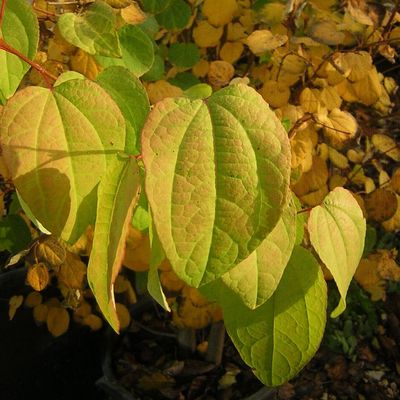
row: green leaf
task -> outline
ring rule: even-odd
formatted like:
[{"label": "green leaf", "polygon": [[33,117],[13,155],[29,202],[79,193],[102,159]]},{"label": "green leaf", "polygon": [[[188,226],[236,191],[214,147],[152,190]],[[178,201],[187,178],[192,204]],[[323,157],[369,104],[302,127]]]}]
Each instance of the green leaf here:
[{"label": "green leaf", "polygon": [[167,311],[171,313],[171,310],[164,293],[161,284],[159,276],[158,267],[164,260],[166,258],[160,242],[156,232],[154,228],[150,225],[149,233],[150,237],[151,251],[151,257],[149,269],[148,278],[147,288],[149,293],[158,304]]},{"label": "green leaf", "polygon": [[[0,28],[0,38],[30,59],[34,59],[37,49],[39,37],[39,28],[37,19],[31,7],[26,0],[8,0],[2,24]],[[16,56],[0,49],[0,103],[2,104],[15,93],[23,77],[30,67],[29,65]]]},{"label": "green leaf", "polygon": [[310,252],[301,247],[296,246],[278,287],[272,297],[261,306],[254,310],[248,309],[237,297],[225,290],[222,303],[225,325],[228,333],[244,361],[250,366],[257,377],[267,386],[278,386],[293,378],[309,361],[314,355],[319,346],[323,336],[326,321],[327,291],[325,280],[317,262]]},{"label": "green leaf", "polygon": [[0,251],[6,250],[12,253],[16,253],[27,248],[32,240],[30,231],[27,225],[23,219],[18,215],[8,215],[3,217],[0,221]]},{"label": "green leaf", "polygon": [[115,154],[124,150],[125,142],[125,124],[124,119],[118,107],[111,98],[99,85],[87,80],[71,80],[58,86],[51,91],[40,87],[28,87],[18,92],[5,106],[0,121],[0,137],[5,161],[21,198],[28,206],[32,213],[43,225],[47,230],[69,242],[73,243],[78,239],[89,225],[94,223],[97,197],[97,186],[106,169],[108,161]]},{"label": "green leaf", "polygon": [[172,0],[141,0],[142,7],[144,11],[154,14],[160,13],[164,11],[165,9],[169,7]]},{"label": "green leaf", "polygon": [[132,226],[137,229],[141,231],[143,231],[149,228],[150,220],[150,218],[148,210],[148,203],[146,195],[144,191],[142,191],[139,199],[138,204],[132,219]]},{"label": "green leaf", "polygon": [[194,66],[200,59],[200,53],[198,47],[193,43],[175,43],[170,46],[168,53],[168,58],[172,64],[178,67],[186,68],[190,68]]},{"label": "green leaf", "polygon": [[341,296],[341,300],[337,308],[332,312],[331,316],[336,317],[342,313],[346,307],[346,294],[352,278],[356,270],[363,253],[366,230],[366,223],[362,211],[357,202],[350,192],[344,188],[338,187],[328,194],[324,200],[323,204],[312,209],[310,215],[308,223],[308,227],[311,243],[324,263],[331,272],[338,287]]},{"label": "green leaf", "polygon": [[146,173],[145,186],[156,229],[165,252],[177,275],[190,285],[197,287],[218,278],[250,255],[273,229],[287,203],[290,168],[290,151],[288,137],[275,115],[257,92],[246,85],[234,85],[223,89],[212,95],[206,102],[184,98],[166,99],[156,104],[150,113],[142,134],[142,152]]},{"label": "green leaf", "polygon": [[169,82],[174,85],[180,87],[182,90],[186,90],[192,87],[192,86],[200,84],[200,80],[195,76],[191,73],[187,72],[181,72],[183,73],[179,73],[173,78],[169,79]]},{"label": "green leaf", "polygon": [[41,232],[47,235],[51,235],[51,232],[46,229],[37,219],[33,214],[28,205],[24,202],[22,198],[19,194],[17,190],[16,189],[17,198],[19,202],[19,204],[26,215],[30,220],[39,230]]},{"label": "green leaf", "polygon": [[292,200],[284,210],[282,216],[273,230],[255,251],[247,258],[235,267],[222,276],[222,281],[241,298],[245,305],[251,309],[254,309],[260,306],[271,297],[277,288],[290,257],[293,249],[296,235],[296,208]]},{"label": "green leaf", "polygon": [[163,27],[169,30],[177,29],[181,29],[185,28],[189,21],[192,13],[191,8],[184,0],[170,0],[167,8],[162,11],[162,12],[157,14],[156,17],[157,22]]},{"label": "green leaf", "polygon": [[183,92],[184,96],[185,96],[192,100],[201,99],[205,99],[211,96],[212,94],[212,87],[207,84],[201,83],[193,86],[192,86]]},{"label": "green leaf", "polygon": [[85,76],[78,72],[74,71],[67,71],[58,76],[57,80],[54,82],[53,87],[55,87],[61,85],[61,84],[70,80],[79,79],[83,80],[86,79]]},{"label": "green leaf", "polygon": [[122,59],[98,56],[94,57],[104,68],[117,65],[120,66],[124,66],[135,75],[138,77],[149,71],[154,61],[154,49],[153,44],[150,38],[143,30],[136,26],[127,24],[125,25],[119,30],[118,35],[120,43],[122,55]]},{"label": "green leaf", "polygon": [[115,66],[106,69],[97,76],[96,80],[99,85],[102,86],[113,99],[119,107],[125,119],[126,125],[126,139],[125,152],[129,154],[140,154],[140,134],[150,109],[150,104],[145,90],[139,79],[134,76],[130,71],[123,67]]},{"label": "green leaf", "polygon": [[97,54],[110,57],[120,57],[121,53],[116,28],[116,16],[111,6],[102,1],[96,0],[83,14],[65,13],[59,17],[57,25],[62,36],[70,43],[93,55]]},{"label": "green leaf", "polygon": [[154,62],[152,66],[149,71],[144,74],[141,78],[144,80],[149,81],[156,81],[162,79],[163,76],[165,72],[165,66],[164,59],[159,54],[155,54],[154,57]]},{"label": "green leaf", "polygon": [[88,281],[103,314],[114,330],[118,332],[119,328],[119,322],[116,312],[113,285],[122,264],[124,249],[124,245],[133,209],[137,202],[140,185],[139,169],[136,160],[132,157],[115,157],[110,164],[98,187],[97,217],[94,231],[93,244],[88,266]]}]

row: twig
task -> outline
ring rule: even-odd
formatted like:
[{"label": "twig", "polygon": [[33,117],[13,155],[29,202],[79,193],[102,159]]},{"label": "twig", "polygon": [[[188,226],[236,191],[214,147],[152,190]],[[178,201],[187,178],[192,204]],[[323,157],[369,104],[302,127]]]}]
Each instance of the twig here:
[{"label": "twig", "polygon": [[154,335],[168,337],[174,339],[178,338],[177,337],[177,334],[165,332],[158,331],[148,327],[135,320],[134,320],[130,329],[131,331],[134,326],[140,327],[139,328],[148,332]]},{"label": "twig", "polygon": [[[52,84],[50,80],[56,81],[57,77],[53,75],[44,68],[39,64],[33,61],[28,58],[23,54],[8,44],[1,38],[0,39],[0,49],[2,49],[7,52],[13,54],[25,62],[29,64],[29,65],[40,73],[49,89],[52,89]],[[2,5],[3,3],[4,5],[4,0],[3,1]]]},{"label": "twig", "polygon": [[382,35],[383,37],[388,33],[394,19],[400,4],[400,0],[397,0],[395,5],[390,16],[388,21],[383,30]]}]

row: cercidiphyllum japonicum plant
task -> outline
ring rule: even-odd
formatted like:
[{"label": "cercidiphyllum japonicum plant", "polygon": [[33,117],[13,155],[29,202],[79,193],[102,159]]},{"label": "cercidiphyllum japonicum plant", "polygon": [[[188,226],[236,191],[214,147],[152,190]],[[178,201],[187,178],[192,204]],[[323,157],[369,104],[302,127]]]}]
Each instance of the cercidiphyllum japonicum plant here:
[{"label": "cercidiphyllum japonicum plant", "polygon": [[28,68],[26,60],[49,81],[52,76],[28,59],[35,55],[39,35],[36,18],[25,0],[15,0],[2,5],[0,52],[1,73],[0,90],[3,106],[0,124],[0,136],[3,155],[25,212],[37,226],[69,243],[75,243],[90,224],[94,226],[94,238],[88,266],[88,281],[103,314],[115,331],[120,329],[115,307],[113,283],[122,263],[125,239],[142,187],[147,197],[151,217],[150,234],[152,252],[148,280],[149,293],[165,308],[169,309],[160,282],[157,268],[165,258],[169,260],[175,273],[185,282],[221,305],[228,334],[244,360],[263,383],[269,386],[279,385],[290,379],[312,358],[322,340],[326,319],[327,289],[320,266],[311,249],[302,246],[305,221],[314,250],[333,275],[341,295],[341,301],[332,314],[337,317],[344,309],[346,293],[363,251],[366,224],[357,202],[349,191],[339,187],[328,194],[322,205],[310,209],[307,221],[290,189],[290,145],[286,131],[260,95],[253,89],[243,84],[230,85],[204,98],[203,90],[190,92],[190,97],[166,98],[150,109],[146,93],[138,78],[152,63],[138,71],[135,46],[128,46],[124,36],[129,27],[117,31],[111,15],[106,24],[98,24],[110,12],[106,3],[96,1],[85,15],[65,14],[59,19],[59,28],[72,43],[89,52],[110,58],[108,62],[125,64],[105,68],[93,82],[74,72],[63,74],[48,88],[30,86],[17,91],[18,86]]}]

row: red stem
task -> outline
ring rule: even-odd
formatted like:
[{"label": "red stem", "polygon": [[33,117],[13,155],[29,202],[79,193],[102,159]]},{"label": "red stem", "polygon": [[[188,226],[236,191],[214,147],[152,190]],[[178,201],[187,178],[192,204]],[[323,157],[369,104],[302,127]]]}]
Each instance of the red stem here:
[{"label": "red stem", "polygon": [[6,4],[7,0],[2,0],[2,2],[0,12],[0,28],[1,28],[3,20],[3,19],[5,12]]},{"label": "red stem", "polygon": [[[43,78],[50,90],[51,88],[52,90],[52,84],[50,80],[56,81],[57,77],[53,75],[46,70],[40,65],[39,64],[32,61],[23,54],[11,46],[6,43],[1,37],[0,40],[0,49],[2,49],[9,53],[16,55],[18,57],[25,62],[29,64],[33,68],[39,72]],[[3,4],[6,2],[3,0]]]}]

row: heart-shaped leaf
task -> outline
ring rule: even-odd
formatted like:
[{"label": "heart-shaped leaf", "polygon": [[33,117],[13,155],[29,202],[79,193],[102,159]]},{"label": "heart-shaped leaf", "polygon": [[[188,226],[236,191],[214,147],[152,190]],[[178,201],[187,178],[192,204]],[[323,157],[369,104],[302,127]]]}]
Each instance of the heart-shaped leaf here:
[{"label": "heart-shaped leaf", "polygon": [[356,200],[348,190],[338,187],[328,194],[324,200],[323,204],[312,209],[310,215],[308,223],[308,228],[311,242],[321,259],[333,275],[341,296],[341,300],[338,306],[332,313],[332,317],[336,317],[342,313],[346,307],[346,294],[352,278],[356,270],[363,253],[366,230],[366,222],[361,209]]},{"label": "heart-shaped leaf", "polygon": [[69,242],[75,242],[89,225],[95,222],[97,186],[106,169],[108,161],[113,155],[124,150],[126,129],[124,119],[119,109],[112,99],[99,85],[87,80],[70,80],[51,90],[39,87],[29,87],[18,92],[4,107],[0,123],[0,133],[3,155],[19,194],[34,216],[47,230]]},{"label": "heart-shaped leaf", "polygon": [[88,266],[88,281],[100,308],[107,320],[115,331],[119,331],[119,324],[113,290],[113,284],[120,270],[124,254],[124,245],[133,210],[137,202],[140,185],[140,177],[139,170],[136,160],[132,157],[124,157],[114,156],[98,187],[97,217],[94,231],[93,244]]},{"label": "heart-shaped leaf", "polygon": [[[7,2],[4,16],[0,30],[0,38],[3,38],[5,42],[26,56],[30,59],[34,58],[37,50],[39,35],[39,28],[37,19],[31,7],[26,0],[15,0]],[[31,66],[16,56],[3,50],[0,50],[0,104],[4,104],[6,100],[14,94],[26,72],[27,72]]]},{"label": "heart-shaped leaf", "polygon": [[[319,346],[323,336],[326,320],[327,290],[325,280],[317,262],[310,252],[296,245],[278,287],[271,298],[255,310],[251,310],[242,303],[239,298],[225,287],[220,295],[226,329],[234,344],[243,359],[253,370],[256,376],[267,386],[276,386],[284,383],[296,375],[308,362],[312,358]],[[214,292],[219,290],[215,287]]]},{"label": "heart-shaped leaf", "polygon": [[140,81],[130,72],[126,68],[115,66],[106,69],[98,75],[96,80],[98,84],[104,88],[118,105],[125,119],[126,125],[126,139],[125,152],[129,154],[136,154],[140,153],[140,134],[148,114],[150,110],[150,106],[146,91]]},{"label": "heart-shaped leaf", "polygon": [[205,101],[184,98],[166,99],[158,103],[150,113],[142,133],[142,152],[146,173],[146,190],[156,229],[167,257],[178,276],[192,286],[198,287],[217,278],[249,256],[275,226],[287,201],[290,169],[290,154],[288,137],[276,116],[256,91],[245,85],[233,85],[220,90]]},{"label": "heart-shaped leaf", "polygon": [[121,52],[116,27],[116,16],[112,8],[105,2],[97,0],[82,14],[66,13],[60,16],[57,25],[62,36],[70,43],[80,48],[90,54],[97,54],[110,57],[121,57]]},{"label": "heart-shaped leaf", "polygon": [[145,73],[150,70],[154,62],[154,45],[150,38],[143,30],[136,26],[130,25],[125,25],[119,30],[118,34],[121,48],[122,58],[113,58],[100,56],[96,56],[96,60],[104,67],[115,66],[113,65],[124,66],[129,69],[132,73],[138,77],[142,76]]},{"label": "heart-shaped leaf", "polygon": [[287,207],[283,210],[282,216],[273,230],[255,251],[247,258],[235,267],[222,276],[223,282],[240,297],[246,306],[253,309],[261,305],[270,298],[276,289],[279,283],[285,268],[289,260],[295,243],[296,235],[296,206],[292,200]]}]

